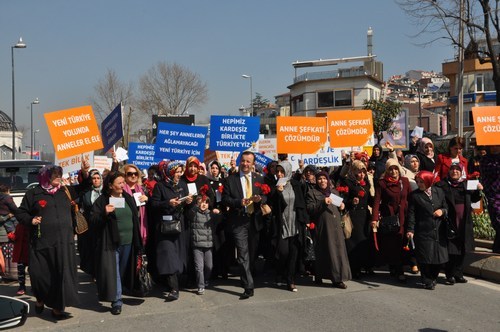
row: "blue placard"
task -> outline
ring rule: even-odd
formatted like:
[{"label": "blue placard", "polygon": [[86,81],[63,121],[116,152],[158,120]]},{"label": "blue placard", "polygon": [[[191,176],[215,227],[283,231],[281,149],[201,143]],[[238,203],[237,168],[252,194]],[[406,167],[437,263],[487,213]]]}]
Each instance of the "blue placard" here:
[{"label": "blue placard", "polygon": [[130,142],[128,148],[128,156],[129,158],[127,162],[133,164],[142,169],[144,168],[148,168],[152,165],[156,164],[160,161],[155,158],[155,144],[146,144],[142,143]]},{"label": "blue placard", "polygon": [[203,160],[208,129],[207,127],[183,125],[163,122],[158,122],[158,130],[155,148],[155,156],[157,159],[180,160],[186,160],[189,156],[196,156],[199,160]]},{"label": "blue placard", "polygon": [[249,149],[253,143],[258,141],[259,137],[260,121],[259,117],[227,116],[220,116],[212,115],[210,123],[210,149],[216,151],[231,151],[240,152]]},{"label": "blue placard", "polygon": [[122,114],[122,105],[120,102],[115,108],[101,123],[101,135],[104,147],[103,151],[106,152],[119,140],[123,137]]}]

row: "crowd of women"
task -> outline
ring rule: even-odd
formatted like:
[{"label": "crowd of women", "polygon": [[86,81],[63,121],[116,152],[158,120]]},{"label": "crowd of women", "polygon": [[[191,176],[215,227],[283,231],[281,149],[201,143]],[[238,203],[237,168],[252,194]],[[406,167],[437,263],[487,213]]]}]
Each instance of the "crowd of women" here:
[{"label": "crowd of women", "polygon": [[[398,155],[388,143],[388,154],[377,144],[371,157],[364,152],[345,154],[342,167],[320,169],[312,165],[301,165],[295,172],[284,154],[263,169],[255,169],[255,155],[246,152],[245,164],[238,169],[233,162],[227,167],[214,160],[206,166],[195,157],[188,158],[185,163],[164,161],[150,167],[146,175],[133,164],[120,165],[115,161],[111,170],[101,173],[84,162],[77,183],[65,183],[60,166],[46,166],[40,172],[38,186],[28,191],[15,215],[20,224],[28,229],[29,238],[15,241],[15,246],[23,247],[30,253],[23,263],[29,266],[32,293],[36,299],[35,312],[40,315],[48,306],[54,319],[65,319],[72,316],[65,309],[78,303],[77,261],[73,217],[74,206],[78,205],[89,223],[89,230],[77,236],[80,268],[94,279],[100,301],[111,302],[111,314],[121,314],[123,292],[137,289],[136,259],[143,254],[147,255],[149,271],[157,284],[166,289],[168,302],[179,299],[181,288],[194,286],[200,296],[213,278],[227,278],[232,266],[240,264],[243,285],[249,283],[246,273],[257,274],[257,257],[265,258],[264,270],[274,271],[275,283],[297,293],[296,275],[312,275],[317,285],[328,279],[335,288],[346,289],[347,281],[375,273],[375,267],[388,266],[391,276],[400,282],[406,282],[405,265],[412,274],[420,271],[423,288],[434,289],[440,271],[444,268],[446,284],[465,283],[463,269],[465,253],[474,249],[471,213],[471,203],[479,200],[483,186],[476,181],[480,176],[462,155],[463,140],[458,137],[450,140],[447,154],[435,154],[432,140],[425,138],[415,141],[407,156]],[[242,237],[233,226],[246,220],[252,221]],[[345,228],[349,218],[352,223],[352,233],[346,237]],[[243,299],[253,295],[253,286],[242,294]],[[237,182],[229,183],[228,174],[233,174]],[[247,180],[245,168],[253,167]],[[240,199],[233,200],[234,193],[239,191]]]}]

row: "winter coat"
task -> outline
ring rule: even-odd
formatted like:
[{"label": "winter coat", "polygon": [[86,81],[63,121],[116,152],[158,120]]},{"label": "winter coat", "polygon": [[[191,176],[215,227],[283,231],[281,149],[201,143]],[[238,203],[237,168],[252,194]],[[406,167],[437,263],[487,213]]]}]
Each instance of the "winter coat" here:
[{"label": "winter coat", "polygon": [[[424,192],[420,190],[413,192],[410,198],[407,227],[409,232],[414,232],[415,254],[418,262],[424,264],[442,264],[448,262],[447,237],[446,218],[448,211],[444,190],[434,185],[431,189],[431,198]],[[439,209],[443,210],[443,216],[438,218],[434,217],[433,213]]]},{"label": "winter coat", "polygon": [[[109,195],[102,194],[94,203],[91,213],[91,222],[96,231],[97,238],[95,255],[95,276],[99,300],[104,301],[112,301],[116,299],[117,280],[116,259],[116,250],[120,244],[120,239],[115,212],[106,214],[105,210],[105,206],[109,204]],[[125,200],[125,202],[132,211],[133,232],[132,239],[131,251],[124,278],[122,280],[122,285],[130,290],[134,290],[135,274],[135,260],[138,253],[142,251],[142,242],[139,229],[139,218],[134,198],[123,191],[122,195]]]},{"label": "winter coat", "polygon": [[213,237],[214,230],[216,225],[216,216],[208,210],[204,212],[200,211],[197,205],[191,211],[189,215],[191,222],[191,243],[192,247],[201,248],[212,248],[214,244]]}]

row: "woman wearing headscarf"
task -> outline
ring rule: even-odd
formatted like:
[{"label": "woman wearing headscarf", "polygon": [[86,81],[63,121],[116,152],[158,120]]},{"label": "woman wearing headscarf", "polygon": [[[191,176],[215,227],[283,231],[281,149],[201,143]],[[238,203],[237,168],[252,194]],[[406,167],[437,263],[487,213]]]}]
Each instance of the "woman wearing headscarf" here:
[{"label": "woman wearing headscarf", "polygon": [[131,164],[127,164],[123,166],[123,173],[125,176],[125,183],[123,189],[126,193],[134,197],[135,198],[140,220],[140,228],[141,238],[143,242],[143,246],[145,246],[148,239],[148,229],[147,212],[146,205],[149,198],[144,189],[142,185],[142,173],[137,166]]},{"label": "woman wearing headscarf", "polygon": [[[213,277],[220,276],[224,279],[227,279],[228,269],[231,259],[231,251],[234,257],[234,245],[230,244],[231,231],[227,225],[227,221],[224,214],[222,213],[215,216],[221,221],[216,224],[216,227],[214,236],[213,269]],[[213,191],[215,198],[214,208],[216,208],[223,212],[225,211],[222,205],[221,197],[224,186],[224,180],[222,176],[220,163],[215,160],[208,164],[208,172],[207,177],[210,183],[211,189]]]},{"label": "woman wearing headscarf", "polygon": [[271,237],[277,262],[276,271],[276,280],[286,282],[289,291],[296,292],[295,278],[296,266],[301,244],[300,240],[303,236],[304,229],[308,219],[302,185],[299,181],[292,179],[292,166],[290,162],[286,161],[280,161],[276,168],[276,174],[279,181],[284,181],[273,190],[269,201],[272,202],[273,223],[271,226]]},{"label": "woman wearing headscarf", "polygon": [[436,187],[440,188],[444,191],[448,208],[448,225],[453,231],[454,235],[448,237],[448,248],[449,260],[445,267],[446,277],[446,284],[451,285],[457,283],[464,283],[468,281],[463,277],[463,267],[465,256],[468,252],[474,251],[474,240],[471,203],[479,201],[481,197],[479,191],[483,189],[482,185],[478,183],[477,190],[467,190],[467,182],[462,177],[462,166],[458,163],[452,163],[446,178],[435,185]]},{"label": "woman wearing headscarf", "polygon": [[422,171],[417,174],[416,179],[418,189],[411,195],[408,212],[407,235],[408,238],[414,238],[415,246],[415,253],[419,265],[423,283],[425,289],[434,290],[436,282],[441,266],[448,261],[447,239],[446,234],[447,233],[445,220],[448,210],[444,191],[440,188],[433,185],[434,177],[433,173],[426,171]]},{"label": "woman wearing headscarf", "polygon": [[[188,247],[190,238],[189,228],[187,226],[187,218],[185,221],[184,210],[193,200],[192,195],[183,201],[179,199],[185,197],[189,194],[186,183],[180,180],[184,171],[184,165],[176,161],[170,162],[160,162],[159,167],[163,179],[155,186],[151,200],[152,207],[155,212],[154,216],[157,227],[157,244],[156,248],[157,260],[156,262],[159,275],[165,276],[169,294],[168,292],[167,301],[173,301],[179,299],[179,286],[178,275],[185,272],[187,268]],[[162,234],[160,230],[163,219],[180,220],[181,224],[181,230],[180,234]]]},{"label": "woman wearing headscarf", "polygon": [[448,147],[448,152],[443,154],[439,154],[436,163],[435,167],[435,171],[438,175],[440,179],[444,179],[448,176],[449,170],[452,163],[459,163],[462,168],[462,178],[465,179],[467,178],[468,161],[462,154],[465,144],[465,140],[461,137],[457,137],[451,138]]},{"label": "woman wearing headscarf", "polygon": [[[95,278],[95,260],[96,236],[97,238],[96,230],[93,224],[89,223],[89,228],[87,232],[78,235],[78,248],[80,259],[80,269]],[[100,172],[96,169],[91,169],[89,173],[90,188],[82,193],[80,200],[80,209],[87,221],[90,221],[92,206],[97,199],[102,194],[103,180]]]},{"label": "woman wearing headscarf", "polygon": [[[30,227],[31,237],[29,263],[29,272],[33,294],[36,298],[35,313],[42,314],[45,305],[52,308],[52,316],[57,320],[71,318],[70,314],[63,311],[68,306],[73,306],[78,303],[78,293],[76,257],[74,239],[74,228],[72,214],[72,204],[77,195],[73,187],[66,188],[62,184],[62,167],[49,165],[40,169],[38,177],[39,185],[27,191],[17,212],[16,217],[20,223]],[[67,196],[67,189],[71,198]]]},{"label": "woman wearing headscarf", "polygon": [[375,186],[377,186],[378,181],[384,172],[385,168],[385,165],[388,159],[386,155],[383,153],[382,146],[376,143],[373,147],[373,151],[371,157],[369,158],[369,162],[371,162],[375,163],[375,172],[374,176],[375,182]]},{"label": "woman wearing headscarf", "polygon": [[424,137],[419,141],[416,154],[420,162],[420,170],[424,170],[426,171],[433,172],[435,168],[435,165],[437,157],[434,151],[434,144],[430,138]]},{"label": "woman wearing headscarf", "polygon": [[374,236],[376,240],[377,257],[378,265],[389,265],[391,276],[396,276],[400,282],[405,282],[406,278],[403,271],[402,253],[403,243],[403,236],[405,228],[405,218],[407,211],[409,195],[411,191],[409,182],[406,177],[401,176],[401,169],[397,160],[393,159],[389,159],[386,164],[386,169],[381,179],[378,180],[373,206],[373,210],[371,226],[372,230],[378,227],[380,218],[391,216],[396,216],[399,223],[399,230],[383,234],[379,229]]},{"label": "woman wearing headscarf", "polygon": [[123,288],[134,290],[135,272],[136,267],[135,262],[136,255],[143,250],[139,221],[135,199],[124,190],[125,182],[123,173],[110,171],[104,181],[102,194],[94,203],[91,214],[91,221],[96,229],[97,234],[96,257],[96,269],[95,274],[99,300],[111,302],[111,314],[116,315],[121,314],[123,302],[122,298]]},{"label": "woman wearing headscarf", "polygon": [[320,285],[323,279],[330,279],[334,287],[346,290],[347,286],[344,282],[351,279],[351,273],[341,221],[340,211],[345,209],[345,204],[342,202],[339,207],[332,204],[331,194],[339,195],[338,190],[332,189],[328,173],[321,171],[316,176],[316,187],[308,192],[306,198],[307,211],[311,220],[315,223],[316,227],[315,256],[316,256],[315,267],[315,282]]},{"label": "woman wearing headscarf", "polygon": [[186,167],[184,173],[180,179],[187,184],[191,183],[195,183],[196,185],[197,192],[201,194],[202,188],[208,188],[202,190],[207,192],[206,193],[210,200],[211,204],[210,209],[212,209],[215,201],[214,193],[210,190],[206,190],[210,187],[210,182],[207,176],[199,174],[199,170],[201,166],[201,163],[197,157],[193,156],[186,159]]},{"label": "woman wearing headscarf", "polygon": [[346,209],[349,213],[353,226],[351,237],[345,241],[346,243],[350,266],[354,278],[359,278],[361,274],[361,269],[365,268],[368,272],[374,264],[369,249],[369,226],[371,215],[368,207],[371,202],[370,189],[370,185],[367,179],[367,171],[365,163],[359,160],[354,160],[352,163],[346,178],[340,180],[338,188],[348,188],[342,191],[342,196],[346,205]]}]

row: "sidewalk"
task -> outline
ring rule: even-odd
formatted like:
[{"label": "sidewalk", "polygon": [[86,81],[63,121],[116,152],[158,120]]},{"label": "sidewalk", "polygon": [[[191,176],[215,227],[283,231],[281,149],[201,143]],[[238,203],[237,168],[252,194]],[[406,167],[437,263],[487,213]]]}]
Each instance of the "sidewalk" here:
[{"label": "sidewalk", "polygon": [[467,254],[465,264],[464,273],[480,278],[495,282],[500,283],[500,254],[492,253],[491,250],[492,241],[476,240],[476,252]]}]

